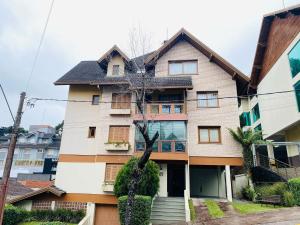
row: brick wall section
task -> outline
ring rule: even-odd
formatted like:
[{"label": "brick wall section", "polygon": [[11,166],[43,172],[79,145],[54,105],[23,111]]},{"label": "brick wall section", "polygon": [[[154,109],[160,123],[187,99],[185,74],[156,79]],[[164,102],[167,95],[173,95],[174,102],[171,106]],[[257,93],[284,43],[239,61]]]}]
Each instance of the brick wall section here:
[{"label": "brick wall section", "polygon": [[64,208],[62,209],[67,209],[75,211],[78,210],[82,210],[86,211],[87,204],[86,203],[76,202],[69,202],[57,201],[55,204],[55,209],[59,209]]},{"label": "brick wall section", "polygon": [[32,210],[51,210],[51,203],[52,203],[51,201],[43,200],[34,200],[32,204]]}]

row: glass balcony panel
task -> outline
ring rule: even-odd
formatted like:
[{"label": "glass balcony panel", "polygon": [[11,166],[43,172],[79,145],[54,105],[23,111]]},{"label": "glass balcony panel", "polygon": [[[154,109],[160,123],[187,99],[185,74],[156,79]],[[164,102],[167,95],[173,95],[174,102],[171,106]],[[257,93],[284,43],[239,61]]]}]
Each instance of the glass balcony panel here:
[{"label": "glass balcony panel", "polygon": [[184,142],[175,142],[175,152],[185,152],[185,148],[186,146],[185,147],[186,143]]},{"label": "glass balcony panel", "polygon": [[136,151],[144,151],[145,149],[145,143],[143,142],[136,142]]},{"label": "glass balcony panel", "polygon": [[165,114],[170,114],[171,112],[171,105],[162,105],[162,113]]},{"label": "glass balcony panel", "polygon": [[179,114],[183,113],[183,105],[174,105],[174,113]]},{"label": "glass balcony panel", "polygon": [[171,142],[162,142],[162,152],[171,152],[172,150],[172,146]]},{"label": "glass balcony panel", "polygon": [[159,105],[151,105],[150,108],[150,113],[153,114],[159,114]]}]

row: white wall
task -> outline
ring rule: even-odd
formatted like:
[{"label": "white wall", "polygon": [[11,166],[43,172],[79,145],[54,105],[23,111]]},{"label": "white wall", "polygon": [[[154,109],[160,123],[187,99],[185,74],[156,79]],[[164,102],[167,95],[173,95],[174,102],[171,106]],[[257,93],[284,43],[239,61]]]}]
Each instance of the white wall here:
[{"label": "white wall", "polygon": [[105,163],[69,163],[59,162],[58,164],[55,185],[61,189],[70,193],[79,193],[100,194],[104,194],[102,187],[104,181],[105,175]]},{"label": "white wall", "polygon": [[[258,98],[260,110],[262,128],[266,138],[270,136],[300,120],[300,114],[298,111],[295,93],[291,91],[291,93],[280,94],[260,96]],[[300,32],[295,39],[290,45],[284,52],[264,78],[258,86],[257,91],[258,94],[266,93],[270,92],[281,91],[294,90],[293,86],[300,78],[300,73],[294,78],[292,78],[290,68],[288,57],[289,52],[297,42],[300,38]]]},{"label": "white wall", "polygon": [[159,164],[160,168],[163,168],[160,171],[160,177],[159,175],[160,180],[159,185],[160,185],[158,193],[158,196],[163,197],[168,197],[167,186],[167,164]]}]

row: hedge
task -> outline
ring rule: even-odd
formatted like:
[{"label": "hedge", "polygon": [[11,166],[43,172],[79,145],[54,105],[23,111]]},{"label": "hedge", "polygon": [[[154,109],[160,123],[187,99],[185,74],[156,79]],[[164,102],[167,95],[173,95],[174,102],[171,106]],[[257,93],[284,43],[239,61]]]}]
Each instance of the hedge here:
[{"label": "hedge", "polygon": [[25,220],[25,219],[28,215],[27,211],[26,211],[23,209],[16,207],[12,205],[6,205],[5,208],[4,212],[3,225],[15,225]]},{"label": "hedge", "polygon": [[[130,225],[149,225],[150,221],[151,209],[152,199],[150,196],[146,196],[136,195],[135,197],[132,215],[131,221]],[[121,225],[125,225],[125,218],[126,208],[128,196],[122,196],[118,198],[118,206],[120,219]]]},{"label": "hedge", "polygon": [[290,190],[293,194],[295,202],[298,205],[300,205],[300,178],[293,178],[288,181],[288,185]]},{"label": "hedge", "polygon": [[5,206],[4,219],[3,225],[15,225],[21,222],[28,221],[54,222],[57,221],[71,223],[79,223],[85,215],[84,211],[81,210],[77,211],[73,211],[65,209],[47,210],[37,210],[27,211],[21,208],[20,208],[10,205]]},{"label": "hedge", "polygon": [[[158,192],[159,186],[159,166],[154,162],[150,160],[146,163],[146,165],[142,174],[139,182],[137,186],[136,194],[139,195],[149,196],[154,197],[157,192]],[[115,181],[114,188],[114,192],[117,197],[124,196],[128,194],[128,190],[129,184],[132,179],[132,174],[134,169],[137,165],[139,159],[136,157],[132,157],[121,169],[118,174]]]}]

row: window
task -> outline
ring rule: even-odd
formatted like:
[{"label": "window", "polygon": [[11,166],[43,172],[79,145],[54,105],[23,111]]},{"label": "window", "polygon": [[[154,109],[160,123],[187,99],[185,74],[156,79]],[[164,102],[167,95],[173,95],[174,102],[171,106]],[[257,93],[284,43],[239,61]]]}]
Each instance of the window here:
[{"label": "window", "polygon": [[115,180],[118,173],[122,167],[124,165],[120,164],[106,164],[105,177],[105,182],[110,183],[114,183]]},{"label": "window", "polygon": [[[163,152],[171,152],[172,150],[176,152],[185,152],[186,140],[186,123],[183,121],[162,121],[158,122],[154,122],[149,124],[148,128],[149,136],[153,137],[157,131],[159,133],[159,137],[157,141],[155,142],[153,147],[153,151],[157,152],[159,148]],[[136,133],[135,137],[136,143],[136,150],[139,151],[143,151],[145,147],[144,139],[143,139],[142,135],[138,129],[137,127],[136,129]]]},{"label": "window", "polygon": [[128,94],[113,93],[112,96],[112,103],[111,108],[114,109],[130,109],[131,105],[131,94],[127,93]]},{"label": "window", "polygon": [[217,107],[219,106],[218,97],[218,92],[214,91],[212,92],[197,92],[198,106],[198,107],[202,108]]},{"label": "window", "polygon": [[249,126],[251,125],[250,112],[243,112],[240,116],[240,126],[241,128],[245,126]]},{"label": "window", "polygon": [[297,43],[289,53],[288,55],[290,66],[292,77],[295,77],[300,71],[300,41],[297,42]]},{"label": "window", "polygon": [[300,81],[298,81],[294,86],[295,89],[296,99],[298,107],[298,111],[300,112]]},{"label": "window", "polygon": [[92,98],[92,105],[99,105],[100,97],[99,95],[93,95]]},{"label": "window", "polygon": [[128,142],[129,140],[129,132],[130,126],[110,126],[109,131],[109,142]]},{"label": "window", "polygon": [[260,120],[260,115],[259,106],[257,103],[252,109],[252,116],[253,122],[256,122],[259,118]]},{"label": "window", "polygon": [[112,75],[115,76],[119,76],[120,74],[120,66],[118,65],[113,65],[112,71]]},{"label": "window", "polygon": [[95,138],[96,131],[96,127],[89,127],[88,139],[89,138]]},{"label": "window", "polygon": [[199,143],[219,143],[221,142],[220,131],[220,127],[198,127],[199,139]]},{"label": "window", "polygon": [[169,75],[173,75],[188,74],[197,74],[198,70],[197,60],[192,60],[190,61],[179,61],[169,62]]}]

